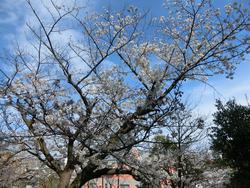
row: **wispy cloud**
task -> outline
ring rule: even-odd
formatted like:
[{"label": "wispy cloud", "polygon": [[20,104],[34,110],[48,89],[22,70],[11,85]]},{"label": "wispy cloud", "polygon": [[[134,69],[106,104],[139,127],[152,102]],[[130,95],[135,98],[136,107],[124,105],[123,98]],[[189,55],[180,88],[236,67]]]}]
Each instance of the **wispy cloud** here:
[{"label": "wispy cloud", "polygon": [[1,10],[0,11],[0,24],[12,24],[16,22],[18,18],[16,14],[12,12],[8,12]]},{"label": "wispy cloud", "polygon": [[[3,37],[1,42],[5,47],[11,45],[12,45],[13,41],[17,42],[22,45],[22,44],[26,45],[28,40],[30,40],[31,33],[27,25],[28,24],[34,27],[38,27],[39,24],[28,4],[25,0],[0,0],[0,28],[7,28],[1,33]],[[75,1],[69,0],[53,0],[54,4],[53,5],[51,0],[31,0],[30,2],[42,20],[46,24],[52,21],[52,15],[56,15],[57,12],[54,6],[55,5],[60,9],[62,9],[65,7],[69,8],[74,6]],[[63,42],[66,38],[71,39],[78,33],[75,31],[69,30],[65,34],[57,35]],[[84,7],[88,7],[88,11],[95,5],[93,0],[91,4],[86,0],[81,1],[76,1],[78,6]]]},{"label": "wispy cloud", "polygon": [[[185,88],[185,97],[190,101],[197,106],[197,111],[201,114],[210,116],[216,111],[215,104],[215,100],[218,99],[222,100],[224,103],[230,99],[236,99],[237,102],[246,106],[249,101],[246,100],[249,98],[250,100],[250,76],[249,72],[250,68],[250,64],[247,60],[239,65],[238,66],[233,80],[227,79],[221,75],[219,75],[209,81],[209,84],[213,87],[199,83],[200,84],[190,85]],[[249,54],[247,58],[250,58]]]},{"label": "wispy cloud", "polygon": [[[24,0],[19,0],[21,1],[15,0],[8,0],[10,1],[5,0],[1,0],[0,3],[0,24],[4,24],[8,25],[12,24],[16,24],[21,15],[20,9],[21,10],[22,8],[22,2],[23,4]],[[20,12],[20,16],[19,14]]]},{"label": "wispy cloud", "polygon": [[[28,25],[34,29],[39,32],[40,25],[37,19],[28,4],[26,0],[0,0],[0,32],[2,36],[0,43],[0,48],[15,49],[17,43],[20,48],[31,53],[35,56],[36,53],[34,47],[31,45],[37,44],[37,39],[32,33],[28,26]],[[80,7],[84,7],[84,11],[89,12],[94,10],[95,2],[94,0],[91,1],[87,0],[76,1],[68,0],[30,0],[30,2],[37,13],[39,17],[46,26],[50,25],[58,15],[56,8],[61,11],[64,9],[70,9],[75,6],[75,2]],[[51,34],[51,39],[57,48],[61,47],[65,48],[70,41],[74,41],[75,42],[82,38],[82,31],[77,29],[73,28],[72,23],[69,17],[64,20],[62,25],[58,24],[58,28],[63,25],[63,30]],[[84,68],[83,64],[79,63],[77,59],[75,59],[73,65],[79,68]],[[6,29],[1,32],[1,28],[6,28]],[[64,27],[67,26],[67,29]]]}]

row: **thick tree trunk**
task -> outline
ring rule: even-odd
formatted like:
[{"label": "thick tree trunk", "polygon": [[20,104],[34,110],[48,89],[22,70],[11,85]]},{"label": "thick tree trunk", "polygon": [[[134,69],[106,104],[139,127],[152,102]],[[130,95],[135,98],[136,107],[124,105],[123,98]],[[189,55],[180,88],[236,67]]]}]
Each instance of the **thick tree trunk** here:
[{"label": "thick tree trunk", "polygon": [[69,188],[70,181],[73,170],[69,170],[65,171],[64,170],[61,174],[60,172],[59,185],[58,183],[58,188]]},{"label": "thick tree trunk", "polygon": [[78,174],[76,178],[74,180],[70,185],[69,188],[80,188],[91,179],[87,178],[84,178],[82,174]]}]

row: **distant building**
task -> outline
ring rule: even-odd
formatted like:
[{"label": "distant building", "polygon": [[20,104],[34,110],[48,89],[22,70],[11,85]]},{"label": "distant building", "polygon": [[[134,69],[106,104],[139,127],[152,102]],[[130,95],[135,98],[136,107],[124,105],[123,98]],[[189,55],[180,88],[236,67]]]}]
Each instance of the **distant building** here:
[{"label": "distant building", "polygon": [[139,184],[140,183],[133,179],[134,178],[130,175],[113,175],[111,176],[104,176],[90,181],[83,186],[83,188],[137,188]]}]

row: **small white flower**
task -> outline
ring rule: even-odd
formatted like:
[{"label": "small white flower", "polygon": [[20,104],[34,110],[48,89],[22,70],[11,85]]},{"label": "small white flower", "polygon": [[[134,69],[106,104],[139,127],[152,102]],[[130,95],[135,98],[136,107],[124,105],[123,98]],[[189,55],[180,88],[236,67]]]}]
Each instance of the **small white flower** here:
[{"label": "small white flower", "polygon": [[227,4],[229,5],[226,5],[224,6],[226,14],[230,14],[231,13],[233,9],[231,5]]},{"label": "small white flower", "polygon": [[163,16],[162,15],[159,19],[159,22],[162,23],[165,21],[165,17]]}]

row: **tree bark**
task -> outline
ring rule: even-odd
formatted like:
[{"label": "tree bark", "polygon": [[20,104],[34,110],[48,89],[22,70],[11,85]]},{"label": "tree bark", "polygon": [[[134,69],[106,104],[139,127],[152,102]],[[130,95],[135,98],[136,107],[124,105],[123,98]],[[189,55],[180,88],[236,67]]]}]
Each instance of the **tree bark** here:
[{"label": "tree bark", "polygon": [[65,170],[67,171],[62,171],[64,172],[60,173],[59,177],[60,175],[59,181],[58,188],[69,188],[70,181],[73,170]]},{"label": "tree bark", "polygon": [[74,180],[69,187],[70,188],[81,188],[83,184],[84,185],[87,181],[85,181],[82,179],[83,178],[78,175]]}]

